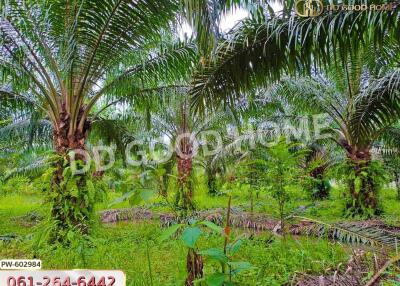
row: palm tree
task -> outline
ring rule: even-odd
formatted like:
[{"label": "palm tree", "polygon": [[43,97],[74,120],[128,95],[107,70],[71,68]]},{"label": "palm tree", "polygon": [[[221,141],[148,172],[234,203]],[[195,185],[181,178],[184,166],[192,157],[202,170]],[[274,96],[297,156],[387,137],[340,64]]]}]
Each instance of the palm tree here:
[{"label": "palm tree", "polygon": [[215,196],[218,192],[217,179],[217,175],[223,172],[223,167],[218,165],[213,162],[214,156],[209,156],[205,158],[204,159],[202,163],[202,164],[204,168],[207,179],[208,194],[212,196]]},{"label": "palm tree", "polygon": [[[163,29],[168,29],[179,8],[178,1],[162,1],[150,0],[128,1],[115,0],[109,1],[61,1],[18,1],[10,0],[1,3],[0,29],[1,33],[0,70],[3,86],[9,86],[11,91],[1,93],[11,97],[14,93],[20,97],[32,98],[44,110],[46,118],[53,126],[53,142],[54,148],[60,159],[56,165],[52,185],[52,192],[59,195],[53,197],[52,216],[56,222],[60,240],[70,227],[81,233],[88,233],[88,211],[91,207],[85,199],[87,195],[85,175],[74,179],[81,190],[78,195],[69,192],[64,181],[65,169],[69,161],[67,154],[72,150],[84,150],[91,123],[90,114],[99,100],[107,96],[136,95],[135,91],[143,87],[143,82],[165,79],[172,75],[180,77],[179,59],[183,59],[182,47],[178,47],[175,52],[165,49],[158,53],[157,48],[161,40]],[[165,57],[165,50],[171,51],[170,55]],[[84,159],[78,155],[76,159]]]},{"label": "palm tree", "polygon": [[388,84],[389,80],[399,76],[399,69],[388,66],[380,68],[377,74],[365,64],[365,58],[360,57],[344,65],[340,65],[324,74],[315,74],[313,78],[285,79],[269,90],[270,96],[284,99],[300,111],[306,110],[312,114],[318,113],[325,113],[329,118],[331,124],[324,132],[344,151],[352,169],[354,176],[349,178],[349,190],[351,199],[347,208],[352,215],[375,214],[379,211],[376,191],[377,187],[372,174],[369,169],[372,159],[372,152],[373,144],[379,140],[384,132],[400,118],[400,95],[398,91],[400,87],[399,81]]},{"label": "palm tree", "polygon": [[176,196],[176,205],[185,212],[194,208],[193,198],[194,192],[194,175],[193,171],[194,167],[194,160],[200,157],[199,144],[202,144],[199,134],[203,131],[221,127],[222,122],[229,120],[230,114],[224,110],[220,110],[216,113],[210,114],[205,118],[194,113],[190,108],[190,103],[187,93],[188,87],[178,90],[172,90],[168,97],[165,97],[165,101],[160,105],[158,113],[152,116],[152,124],[155,132],[168,138],[169,142],[175,146],[173,156],[176,161],[178,190]]},{"label": "palm tree", "polygon": [[[206,106],[210,108],[216,107],[222,102],[232,103],[245,93],[278,81],[286,75],[313,75],[336,69],[336,74],[342,68],[345,73],[340,73],[343,85],[330,84],[338,90],[334,92],[326,87],[332,74],[328,74],[326,79],[316,79],[315,84],[309,80],[288,80],[290,86],[303,85],[304,89],[295,93],[304,95],[305,90],[310,90],[317,85],[318,93],[310,92],[304,103],[313,104],[328,114],[336,124],[336,141],[346,152],[348,158],[352,164],[357,177],[361,176],[371,160],[371,145],[387,127],[394,123],[399,117],[398,91],[400,87],[399,58],[399,39],[396,35],[399,23],[399,9],[390,12],[380,13],[360,13],[356,12],[336,13],[325,13],[318,17],[303,18],[286,14],[265,16],[260,13],[246,20],[232,31],[218,46],[213,58],[209,59],[195,77],[191,93],[195,109],[202,112]],[[364,208],[377,208],[374,184],[369,175],[361,183],[364,192],[358,193],[353,181],[350,185],[351,193],[355,203],[352,207],[352,213],[363,212]],[[361,66],[352,66],[353,61],[359,63],[363,58],[368,64],[370,76],[365,80],[366,74],[361,73]],[[363,47],[369,48],[367,53]]]}]

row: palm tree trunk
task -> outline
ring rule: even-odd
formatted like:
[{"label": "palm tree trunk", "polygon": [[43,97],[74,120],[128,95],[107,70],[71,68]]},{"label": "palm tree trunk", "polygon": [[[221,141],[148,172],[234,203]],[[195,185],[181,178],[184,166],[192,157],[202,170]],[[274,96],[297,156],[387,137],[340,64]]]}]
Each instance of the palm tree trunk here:
[{"label": "palm tree trunk", "polygon": [[329,187],[326,183],[324,179],[324,175],[325,169],[321,167],[316,167],[310,174],[313,179],[314,179],[316,192],[313,192],[312,197],[317,200],[323,200],[329,198]]},{"label": "palm tree trunk", "polygon": [[378,214],[379,212],[377,194],[377,189],[372,175],[369,169],[371,161],[370,149],[365,149],[365,150],[353,152],[347,155],[351,162],[354,173],[354,179],[350,180],[349,185],[350,197],[351,201],[348,202],[346,208],[350,216],[357,216],[370,217]]},{"label": "palm tree trunk", "polygon": [[216,195],[217,191],[216,184],[216,173],[214,168],[208,165],[210,164],[207,161],[206,169],[207,183],[208,189],[208,193],[212,196]]},{"label": "palm tree trunk", "polygon": [[201,255],[196,253],[196,251],[192,249],[189,249],[188,251],[186,264],[187,270],[187,274],[188,274],[187,278],[185,282],[185,286],[192,286],[194,285],[194,281],[203,277],[203,260]]},{"label": "palm tree trunk", "polygon": [[[85,144],[88,134],[90,123],[86,122],[83,130],[75,132],[73,135],[68,135],[70,123],[70,116],[64,111],[61,115],[53,134],[53,138],[55,150],[59,158],[55,164],[55,169],[51,184],[51,192],[50,196],[52,205],[51,212],[51,216],[55,223],[55,229],[52,230],[51,241],[66,242],[69,231],[75,231],[81,234],[86,234],[89,232],[91,216],[93,211],[93,206],[89,200],[88,189],[86,183],[88,174],[82,174],[76,175],[72,174],[71,163],[68,152],[72,150],[85,150]],[[76,154],[74,159],[81,162],[85,160],[84,155]]]},{"label": "palm tree trunk", "polygon": [[397,199],[400,200],[400,173],[396,171],[394,173],[395,177],[395,181],[397,192]]},{"label": "palm tree trunk", "polygon": [[169,160],[164,166],[165,170],[165,174],[163,174],[161,180],[160,184],[162,185],[161,190],[161,195],[165,198],[169,197],[168,196],[169,179],[172,172],[174,162],[172,161],[174,160]]},{"label": "palm tree trunk", "polygon": [[178,204],[181,209],[186,212],[190,209],[194,209],[193,200],[193,186],[191,181],[192,165],[192,159],[188,153],[188,156],[182,157],[178,155],[177,158],[178,182],[178,190],[180,198],[178,201]]},{"label": "palm tree trunk", "polygon": [[168,194],[167,193],[167,177],[166,175],[162,175],[158,180],[159,180],[159,193],[162,197],[167,198]]},{"label": "palm tree trunk", "polygon": [[193,198],[193,186],[191,178],[192,172],[193,148],[193,144],[192,139],[186,136],[190,133],[189,122],[189,111],[190,109],[188,101],[185,99],[180,106],[181,110],[180,119],[181,119],[180,126],[180,135],[184,136],[179,143],[177,155],[177,163],[178,183],[177,204],[183,211],[185,216],[189,209],[194,209]]}]

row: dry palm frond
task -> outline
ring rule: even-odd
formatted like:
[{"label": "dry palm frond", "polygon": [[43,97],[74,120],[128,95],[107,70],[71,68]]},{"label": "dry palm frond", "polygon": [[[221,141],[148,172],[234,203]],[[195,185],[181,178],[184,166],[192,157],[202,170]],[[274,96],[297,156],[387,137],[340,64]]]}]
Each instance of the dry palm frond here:
[{"label": "dry palm frond", "polygon": [[[229,224],[233,227],[256,230],[257,231],[273,231],[278,223],[278,221],[266,215],[246,212],[241,211],[236,208],[231,208],[231,212],[230,217]],[[224,225],[226,213],[226,210],[221,208],[220,208],[210,210],[194,212],[190,218],[180,219],[173,215],[166,214],[160,215],[160,219],[161,225],[166,226],[179,222],[179,223],[183,223],[191,219],[193,219],[205,221],[209,221],[221,226]]]},{"label": "dry palm frond", "polygon": [[153,215],[151,211],[143,208],[127,208],[125,209],[114,209],[102,211],[100,215],[101,217],[101,221],[105,223],[116,222],[120,221],[133,220],[149,220],[153,219]]},{"label": "dry palm frond", "polygon": [[[332,224],[305,217],[297,216],[292,216],[292,218],[300,219],[302,223],[291,225],[290,230],[291,234],[298,235],[311,235],[328,238],[351,244],[361,244],[391,248],[395,248],[400,242],[400,229],[392,228],[388,227],[379,221],[348,222],[342,223]],[[185,218],[181,218],[174,214],[163,213],[161,214],[154,214],[149,210],[142,208],[128,208],[122,209],[108,210],[101,212],[101,221],[107,223],[128,220],[151,220],[159,217],[161,226],[168,227],[177,223],[186,223],[190,220],[196,220],[209,221],[219,225],[224,224],[226,210],[221,208],[195,212],[189,217]],[[261,231],[275,231],[279,225],[279,221],[266,215],[261,214],[244,212],[236,208],[231,208],[230,226]]]},{"label": "dry palm frond", "polygon": [[400,240],[400,234],[390,230],[385,229],[383,225],[374,221],[356,222],[348,222],[332,224],[309,218],[297,216],[292,217],[300,219],[306,223],[296,229],[297,228],[292,228],[292,232],[299,234],[303,234],[305,233],[320,236],[325,236],[332,239],[352,244],[365,244],[373,246],[380,246],[392,248],[396,248],[396,246]]},{"label": "dry palm frond", "polygon": [[375,285],[376,282],[386,270],[388,268],[392,265],[399,261],[400,261],[400,256],[399,254],[395,256],[387,261],[368,282],[365,286],[371,286]]},{"label": "dry palm frond", "polygon": [[349,260],[344,270],[339,269],[341,265],[330,275],[314,275],[300,274],[298,278],[294,277],[295,282],[290,285],[303,286],[345,286],[359,286],[363,285],[363,279],[365,275],[369,271],[368,262],[366,258],[365,252],[361,250],[355,250]]}]

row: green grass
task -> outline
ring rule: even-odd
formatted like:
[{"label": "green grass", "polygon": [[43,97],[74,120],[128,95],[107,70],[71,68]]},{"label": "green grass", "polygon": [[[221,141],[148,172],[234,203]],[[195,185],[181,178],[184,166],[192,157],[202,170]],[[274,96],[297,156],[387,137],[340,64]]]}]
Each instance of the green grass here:
[{"label": "green grass", "polygon": [[[121,269],[126,273],[128,286],[150,285],[150,281],[146,249],[148,245],[154,285],[182,285],[186,275],[185,262],[187,250],[181,241],[172,239],[162,243],[158,239],[163,231],[156,222],[130,222],[96,226],[91,245],[77,243],[69,249],[35,245],[29,234],[35,233],[36,229],[32,223],[27,222],[23,216],[30,212],[36,212],[44,216],[48,214],[49,208],[43,201],[42,196],[32,191],[27,192],[20,188],[16,191],[0,196],[0,235],[14,233],[21,236],[21,240],[0,244],[0,259],[9,258],[42,258],[44,269],[74,269],[79,268],[102,269]],[[335,268],[340,263],[347,261],[351,250],[343,245],[322,239],[307,237],[288,238],[285,242],[269,233],[263,232],[244,239],[240,250],[235,257],[235,261],[250,261],[256,268],[242,274],[237,279],[239,285],[263,285],[276,286],[289,282],[295,272],[303,272],[320,274],[329,268]],[[329,200],[316,203],[314,207],[307,209],[304,215],[327,221],[335,221],[342,220],[344,200],[341,188],[335,187]],[[399,223],[400,211],[400,202],[395,199],[396,192],[390,189],[380,192],[385,212],[384,220],[394,224]],[[205,189],[200,188],[195,196],[196,206],[202,209],[227,206],[227,195],[209,197]],[[276,215],[274,202],[268,194],[262,192],[255,202],[255,211]],[[249,210],[248,194],[233,189],[227,191],[233,197],[233,206],[239,206],[245,210]],[[211,236],[200,241],[200,249],[212,247],[222,248],[223,240],[220,236]],[[304,195],[300,195],[289,204],[290,210],[311,204]],[[156,211],[168,211],[168,206],[161,204],[162,200],[157,197],[146,203]],[[110,193],[107,200],[95,207],[99,210],[108,208],[110,203],[118,197],[119,193]],[[220,266],[210,261],[205,261],[205,273],[211,273]],[[127,201],[112,207],[129,207]],[[237,234],[242,231],[236,229]]]},{"label": "green grass", "polygon": [[[162,231],[156,223],[143,222],[141,223],[122,223],[106,225],[98,228],[93,236],[93,247],[87,247],[78,246],[70,249],[60,248],[53,249],[46,247],[37,249],[31,247],[30,243],[22,242],[17,242],[0,247],[0,258],[31,258],[36,257],[42,259],[44,269],[78,269],[82,268],[99,269],[121,269],[126,273],[128,285],[149,285],[150,280],[146,252],[148,243],[152,268],[154,285],[182,285],[185,278],[185,267],[186,249],[180,240],[170,240],[163,243],[158,242]],[[288,280],[295,271],[318,273],[329,267],[333,267],[347,259],[347,253],[340,245],[323,240],[307,238],[289,239],[285,242],[277,238],[271,240],[271,234],[262,234],[245,240],[235,260],[240,261],[248,261],[258,268],[245,273],[237,279],[242,285],[280,285]],[[223,241],[221,237],[216,235],[203,239],[200,243],[200,248],[205,249],[212,247],[222,247]],[[206,261],[206,274],[219,265]]]},{"label": "green grass", "polygon": [[23,216],[30,212],[36,212],[42,215],[48,214],[48,207],[41,205],[42,200],[38,195],[28,194],[23,195],[15,193],[5,196],[0,196],[0,235],[8,234],[13,233],[11,234],[26,235],[33,232],[30,226],[30,222],[26,220]]},{"label": "green grass", "polygon": [[[42,259],[44,269],[73,269],[80,268],[103,269],[121,269],[127,274],[128,285],[149,285],[149,274],[146,249],[148,244],[150,254],[154,285],[182,285],[186,275],[185,265],[186,249],[180,240],[170,240],[163,243],[159,242],[159,237],[163,231],[156,222],[123,223],[100,225],[94,230],[92,246],[77,244],[69,249],[42,247],[34,246],[34,239],[29,239],[26,235],[35,232],[35,226],[26,223],[22,218],[25,214],[34,211],[44,215],[49,210],[42,201],[39,195],[14,193],[0,197],[0,207],[1,223],[0,234],[14,233],[22,236],[23,240],[0,245],[0,258],[31,258],[36,257]],[[330,243],[324,240],[305,238],[288,239],[285,244],[279,239],[268,233],[262,233],[245,240],[235,260],[240,261],[248,261],[258,268],[245,273],[239,277],[240,285],[280,285],[288,280],[295,271],[306,271],[318,273],[329,267],[333,267],[347,258],[346,252],[339,245]],[[214,236],[200,241],[201,248],[218,247],[222,248],[223,240],[220,236]],[[226,196],[211,198],[216,206],[224,206],[226,202]],[[206,273],[212,272],[214,267],[219,267],[212,262],[206,262]],[[199,204],[206,203],[206,194],[199,193],[197,197]],[[233,193],[234,201],[239,202],[244,200],[246,196],[241,196]],[[97,209],[104,209],[109,202],[103,202]],[[118,194],[111,194],[109,201],[113,200]]]},{"label": "green grass", "polygon": [[386,189],[382,191],[381,192],[381,203],[384,211],[383,218],[388,224],[400,226],[400,202],[397,198],[397,191],[394,189]]}]

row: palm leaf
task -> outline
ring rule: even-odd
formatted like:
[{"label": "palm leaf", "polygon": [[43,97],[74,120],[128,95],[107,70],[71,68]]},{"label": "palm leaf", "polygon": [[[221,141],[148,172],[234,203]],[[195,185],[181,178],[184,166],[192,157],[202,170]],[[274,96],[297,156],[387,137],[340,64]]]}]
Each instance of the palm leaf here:
[{"label": "palm leaf", "polygon": [[359,144],[370,144],[370,141],[365,143],[361,141],[365,138],[371,139],[369,138],[377,139],[384,129],[396,122],[400,117],[400,69],[396,69],[392,70],[380,78],[372,82],[364,93],[360,94],[355,103],[356,108],[351,119],[352,133],[354,138],[356,138]]},{"label": "palm leaf", "polygon": [[216,53],[215,60],[210,60],[203,69],[199,71],[193,82],[192,94],[195,108],[202,111],[204,104],[210,106],[217,105],[222,101],[231,101],[230,97],[239,97],[241,93],[249,90],[257,86],[265,86],[281,78],[283,74],[310,74],[315,66],[324,67],[333,63],[338,59],[347,59],[350,53],[355,54],[366,43],[379,47],[383,42],[383,38],[388,37],[396,38],[394,32],[398,26],[399,12],[397,8],[393,13],[361,13],[348,11],[344,13],[328,13],[312,18],[303,18],[292,15],[288,17],[284,16],[274,16],[266,19],[260,16],[247,19],[238,27],[233,29],[227,40],[219,44]]},{"label": "palm leaf", "polygon": [[400,239],[400,234],[383,228],[380,228],[375,225],[361,224],[351,223],[351,222],[332,224],[309,218],[298,216],[293,216],[293,218],[297,218],[301,220],[311,222],[312,224],[307,231],[310,234],[321,236],[325,236],[343,242],[354,244],[366,244],[374,246],[383,246],[395,249]]},{"label": "palm leaf", "polygon": [[35,177],[39,176],[45,172],[48,168],[52,166],[52,163],[47,156],[43,158],[40,158],[32,162],[31,162],[27,165],[18,167],[11,170],[5,174],[4,179],[5,180],[7,180],[13,177],[18,176],[25,175],[23,176]]}]

